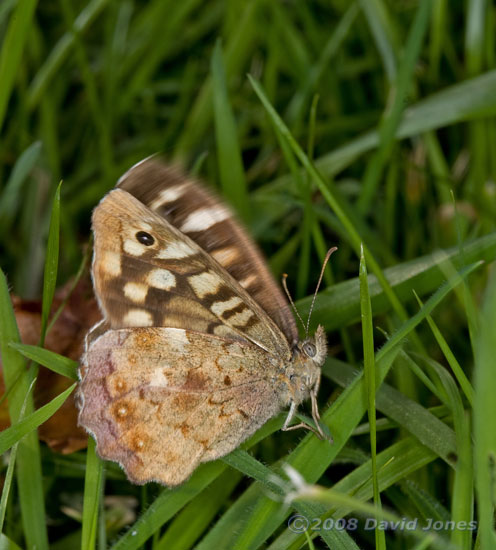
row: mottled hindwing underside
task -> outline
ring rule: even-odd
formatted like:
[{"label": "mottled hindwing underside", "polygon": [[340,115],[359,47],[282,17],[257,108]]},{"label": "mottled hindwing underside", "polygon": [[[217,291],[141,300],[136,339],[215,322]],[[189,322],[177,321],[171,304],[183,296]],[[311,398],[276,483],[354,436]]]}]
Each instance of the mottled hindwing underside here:
[{"label": "mottled hindwing underside", "polygon": [[84,371],[80,392],[81,403],[80,421],[95,438],[100,456],[121,463],[131,481],[139,484],[153,480],[171,486],[182,483],[201,462],[213,460],[231,451],[279,410],[280,387],[274,378],[275,370],[267,363],[266,354],[258,347],[181,329],[169,328],[134,328],[108,331],[95,342],[86,353],[85,362],[91,366]]},{"label": "mottled hindwing underside", "polygon": [[257,247],[226,206],[198,182],[184,175],[179,168],[163,164],[159,158],[153,157],[147,159],[131,168],[119,181],[118,186],[126,190],[151,209],[166,219],[194,241],[213,258],[245,289],[282,331],[291,345],[297,340],[297,329],[286,299],[270,273],[262,256]]}]

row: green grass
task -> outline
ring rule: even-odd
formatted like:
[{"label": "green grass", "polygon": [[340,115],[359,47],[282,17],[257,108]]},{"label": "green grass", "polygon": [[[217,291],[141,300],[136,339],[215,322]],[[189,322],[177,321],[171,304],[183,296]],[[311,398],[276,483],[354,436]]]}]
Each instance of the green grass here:
[{"label": "green grass", "polygon": [[[0,503],[1,546],[6,548],[239,549],[355,548],[492,550],[496,545],[494,525],[496,434],[494,351],[496,323],[496,156],[496,9],[493,2],[432,0],[397,2],[385,0],[278,2],[271,0],[194,0],[17,2],[5,0],[0,7],[0,346],[6,390],[0,403],[13,424],[0,433],[2,492]],[[264,251],[277,279],[285,272],[300,314],[306,320],[324,256],[336,244],[309,326],[325,325],[330,346],[319,397],[322,419],[334,437],[333,445],[301,432],[281,433],[284,414],[275,417],[231,455],[199,467],[185,484],[173,490],[129,485],[118,466],[99,460],[91,438],[88,449],[62,457],[38,440],[36,428],[62,406],[74,385],[42,406],[37,400],[36,380],[46,368],[75,381],[76,363],[41,347],[54,322],[49,313],[55,289],[83,271],[89,242],[91,210],[129,166],[158,150],[204,179],[231,203]],[[37,346],[21,344],[8,292],[41,302],[42,324]],[[417,529],[382,530],[365,527],[366,518],[386,521],[417,520]],[[476,523],[477,529],[421,530],[430,521]],[[309,530],[297,533],[287,521],[298,513],[309,520]]]}]

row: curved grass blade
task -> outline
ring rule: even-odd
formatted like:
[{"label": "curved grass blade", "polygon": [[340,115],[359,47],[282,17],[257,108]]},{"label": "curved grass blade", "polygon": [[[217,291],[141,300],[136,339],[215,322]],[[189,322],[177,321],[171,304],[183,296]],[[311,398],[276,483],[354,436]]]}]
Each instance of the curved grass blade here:
[{"label": "curved grass blade", "polygon": [[343,209],[337,196],[325,182],[322,177],[313,164],[294,138],[286,125],[271,104],[265,94],[260,84],[255,79],[248,75],[251,84],[264,107],[274,126],[277,130],[285,139],[319,190],[326,201],[338,218],[345,229],[349,236],[349,242],[359,258],[362,245],[363,244],[364,253],[370,268],[376,276],[380,283],[393,308],[403,320],[407,318],[406,311],[386,279],[380,267],[367,248],[362,242],[363,241],[347,212]]},{"label": "curved grass blade", "polygon": [[193,548],[195,542],[212,523],[221,510],[229,503],[230,496],[242,477],[241,475],[229,469],[217,478],[211,485],[208,490],[201,493],[182,510],[173,520],[160,540],[154,544],[153,550],[184,550],[188,548]]},{"label": "curved grass blade", "polygon": [[137,550],[167,521],[189,502],[225,470],[226,465],[219,461],[215,461],[200,466],[186,483],[177,489],[164,489],[160,495],[120,539],[112,546],[112,550]]},{"label": "curved grass blade", "polygon": [[[420,442],[431,450],[453,467],[456,466],[453,458],[456,454],[456,445],[455,434],[452,429],[429,411],[388,384],[383,383],[377,391],[376,400],[376,407],[382,413],[416,437]],[[340,361],[333,359],[326,361],[323,373],[340,386],[345,387],[356,377],[356,371],[348,365]]]},{"label": "curved grass blade", "polygon": [[25,357],[38,363],[61,375],[74,380],[78,380],[78,375],[77,371],[78,367],[78,363],[66,357],[60,355],[51,351],[37,346],[17,343],[11,343],[10,347],[16,350]]},{"label": "curved grass blade", "polygon": [[[431,316],[429,314],[426,319],[436,340],[453,372],[468,401],[471,406],[473,405],[474,392],[471,384],[444,337]],[[421,307],[423,304],[419,297],[414,291],[417,301]]]},{"label": "curved grass blade", "polygon": [[[433,94],[406,109],[397,130],[396,136],[398,140],[404,139],[461,122],[491,116],[496,113],[496,69],[484,73],[479,76],[457,83]],[[378,130],[374,129],[363,134],[331,152],[315,160],[315,166],[322,174],[332,177],[351,165],[360,156],[376,148],[380,141]],[[266,193],[269,189],[286,188],[291,187],[291,178],[288,174],[278,178],[260,189],[259,193]]]},{"label": "curved grass blade", "polygon": [[22,2],[18,2],[15,10],[10,19],[0,53],[0,131],[3,126],[4,119],[7,106],[19,67],[22,65],[21,60],[24,46],[30,34],[33,16],[37,4],[37,0],[27,0]]},{"label": "curved grass blade", "polygon": [[22,187],[27,178],[39,159],[42,148],[41,142],[37,141],[31,145],[20,155],[15,164],[0,197],[0,232],[5,233],[8,229],[18,213],[17,209],[19,201],[22,195],[21,193]]},{"label": "curved grass blade", "polygon": [[[443,251],[440,262],[438,253],[424,256],[384,270],[384,274],[400,299],[404,302],[414,299],[412,288],[420,295],[434,292],[446,279],[442,266],[451,265],[458,269],[464,265],[483,260],[489,262],[496,259],[496,233],[492,233],[466,244],[462,256],[458,247],[454,247]],[[357,322],[360,318],[359,289],[359,281],[357,277],[330,287],[320,292],[314,306],[311,329],[315,330],[317,324],[323,324],[327,330],[333,330]],[[375,315],[391,310],[390,304],[381,287],[374,275],[369,275],[369,290],[373,310]],[[295,303],[302,316],[308,315],[312,298],[308,297]]]},{"label": "curved grass blade", "polygon": [[389,11],[383,0],[360,0],[360,6],[366,18],[382,60],[382,61],[389,83],[393,83],[397,75],[397,56],[400,46],[396,31],[397,26],[393,22]]},{"label": "curved grass blade", "polygon": [[36,108],[54,77],[58,72],[61,66],[67,58],[74,46],[76,38],[75,33],[83,34],[86,30],[95,20],[109,2],[109,0],[91,0],[84,8],[77,17],[74,23],[74,30],[69,31],[62,36],[49,54],[41,68],[37,71],[36,76],[28,89],[27,106],[30,111]]},{"label": "curved grass blade", "polygon": [[48,403],[38,409],[34,412],[24,417],[23,419],[0,432],[0,454],[4,453],[13,445],[21,440],[26,435],[37,429],[40,425],[51,417],[62,405],[75,388],[77,384],[73,384],[66,390],[53,399]]},{"label": "curved grass blade", "polygon": [[[2,493],[0,501],[0,533],[3,532],[4,521],[10,490],[12,485],[18,445],[16,441],[12,446],[9,458],[7,470],[2,490]],[[31,397],[36,380],[33,380],[25,398],[19,417],[20,419],[24,419],[25,408],[28,401]]]}]

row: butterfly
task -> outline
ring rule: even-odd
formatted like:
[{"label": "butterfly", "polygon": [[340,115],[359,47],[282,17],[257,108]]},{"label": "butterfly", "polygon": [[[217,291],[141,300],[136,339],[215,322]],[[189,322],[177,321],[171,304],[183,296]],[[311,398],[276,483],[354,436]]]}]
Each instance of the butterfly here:
[{"label": "butterfly", "polygon": [[[289,405],[289,412],[283,430],[306,427],[322,435],[316,398],[327,347],[324,329],[319,325],[314,336],[299,340],[295,322],[287,300],[272,277],[258,249],[226,205],[197,182],[153,156],[132,167],[93,211],[94,252],[92,274],[94,289],[103,318],[87,335],[78,391],[79,423],[94,437],[100,457],[120,463],[130,481],[139,484],[154,481],[171,487],[183,483],[200,463],[216,459],[231,452],[273,416]],[[310,397],[312,404],[312,414],[318,430],[305,424],[290,425],[299,404]]]}]

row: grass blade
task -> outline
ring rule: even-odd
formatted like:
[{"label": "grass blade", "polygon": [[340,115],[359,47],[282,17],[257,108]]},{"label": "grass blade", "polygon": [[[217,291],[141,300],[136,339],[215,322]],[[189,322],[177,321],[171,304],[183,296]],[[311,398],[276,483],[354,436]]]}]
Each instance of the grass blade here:
[{"label": "grass blade", "polygon": [[[484,73],[479,76],[460,82],[432,94],[406,109],[396,132],[396,139],[404,139],[461,122],[494,115],[496,111],[496,69]],[[375,129],[356,138],[331,152],[326,154],[315,160],[315,166],[322,173],[328,176],[333,176],[347,168],[360,156],[377,147],[380,142],[379,130]],[[271,184],[275,186],[288,186],[289,176],[283,176]]]},{"label": "grass blade", "polygon": [[[453,458],[456,454],[456,443],[454,431],[429,411],[388,384],[382,384],[376,394],[376,406],[378,410],[417,438],[419,442],[453,467],[454,463]],[[331,360],[326,363],[324,374],[329,377],[336,383],[343,387],[347,387],[356,376],[356,371],[341,361]]]},{"label": "grass blade", "polygon": [[24,151],[17,160],[0,197],[0,228],[2,232],[6,232],[10,226],[16,215],[21,196],[22,187],[34,167],[38,161],[42,150],[41,142],[35,142]]},{"label": "grass blade", "polygon": [[[376,378],[374,349],[373,326],[373,319],[368,284],[367,272],[365,259],[362,249],[362,254],[360,260],[359,276],[360,282],[360,296],[361,310],[365,384],[368,400],[367,406],[370,429],[371,461],[374,503],[378,514],[380,515],[382,507],[378,483],[378,476],[376,459],[377,447],[376,424]],[[377,550],[385,550],[386,546],[385,534],[384,530],[375,528],[375,541]]]},{"label": "grass blade", "polygon": [[218,163],[220,175],[220,182],[225,196],[244,220],[249,221],[249,203],[244,172],[235,119],[229,99],[220,38],[216,43],[211,62],[211,69],[213,88],[213,101]]},{"label": "grass blade", "polygon": [[112,546],[112,550],[138,550],[166,521],[172,517],[223,472],[226,467],[222,462],[216,461],[204,465],[197,469],[189,480],[182,486],[174,490],[164,490],[141,516],[121,538]]},{"label": "grass blade", "polygon": [[55,353],[51,351],[37,346],[15,343],[11,343],[10,347],[16,350],[25,357],[38,363],[61,375],[74,380],[78,380],[78,363],[68,358]]},{"label": "grass blade", "polygon": [[494,374],[494,344],[496,340],[496,279],[493,275],[486,290],[480,324],[480,330],[476,349],[474,383],[475,394],[474,403],[474,424],[476,488],[478,499],[478,511],[480,546],[481,550],[490,550],[496,546],[496,535],[494,529],[493,507],[494,503],[493,483],[496,467],[496,398],[496,378]]},{"label": "grass blade", "polygon": [[[496,260],[496,233],[492,233],[465,245],[463,256],[457,247],[444,251],[439,262],[440,255],[436,253],[418,258],[384,270],[384,274],[400,299],[405,303],[414,299],[412,288],[420,295],[428,294],[435,291],[446,279],[444,271],[446,265],[459,269],[464,265],[480,261],[490,262]],[[359,281],[357,277],[337,284],[319,293],[318,298],[315,303],[311,325],[311,329],[315,330],[317,324],[323,324],[327,330],[332,330],[357,322],[360,318],[359,291]],[[390,303],[377,280],[373,275],[369,275],[369,290],[373,310],[376,315],[384,313],[391,310]],[[302,316],[308,315],[312,297],[308,297],[295,303]]]},{"label": "grass blade", "polygon": [[208,527],[222,508],[228,501],[230,495],[241,479],[241,475],[237,475],[230,469],[219,476],[212,484],[207,491],[203,491],[176,516],[159,542],[154,546],[154,550],[184,550],[192,547],[197,539]]},{"label": "grass blade", "polygon": [[[48,549],[48,538],[46,528],[46,523],[39,442],[35,432],[31,432],[19,443],[17,453],[17,468],[16,472],[23,526],[28,548]],[[10,342],[19,343],[20,339],[5,277],[0,269],[0,349],[2,358],[4,379],[9,398],[9,412],[12,425],[18,422],[24,405],[24,401],[34,377],[33,369],[28,371],[24,360],[17,352],[9,347]],[[26,401],[25,410],[27,415],[31,414],[34,410],[32,399],[29,397]]]},{"label": "grass blade", "polygon": [[[473,404],[473,387],[463,371],[461,366],[454,355],[445,339],[437,326],[431,316],[427,316],[426,319],[436,340],[462,389],[471,407]],[[423,304],[419,297],[414,293],[421,307]]]},{"label": "grass blade", "polygon": [[364,176],[357,208],[363,213],[368,212],[385,164],[390,156],[402,115],[407,95],[411,88],[415,65],[419,56],[423,39],[427,29],[432,5],[431,0],[421,0],[405,46],[405,52],[395,82],[391,87],[386,107],[378,129],[379,135],[379,147],[369,163]]},{"label": "grass blade", "polygon": [[14,12],[11,16],[0,53],[0,130],[2,129],[7,106],[21,60],[25,43],[28,38],[30,31],[33,17],[37,2],[36,0],[26,0],[22,2],[18,2]]},{"label": "grass blade", "polygon": [[[3,529],[8,500],[12,484],[17,453],[18,445],[16,441],[12,446],[9,458],[9,462],[0,501],[0,533],[3,532]],[[24,417],[26,404],[31,397],[33,388],[36,381],[34,379],[25,397],[25,399],[19,416],[22,420]],[[1,432],[0,436],[2,436],[4,432]]]},{"label": "grass blade", "polygon": [[396,53],[399,48],[399,44],[395,32],[396,27],[390,19],[390,15],[382,0],[360,0],[360,6],[363,11],[375,40],[376,46],[380,53],[387,77],[389,82],[393,83],[397,74],[397,66]]},{"label": "grass blade", "polygon": [[[72,31],[63,35],[51,51],[44,63],[38,70],[35,77],[28,90],[27,105],[30,110],[33,110],[41,100],[52,80],[57,74],[61,67],[68,57],[75,43],[76,37]],[[104,8],[106,7],[110,0],[91,0],[83,9],[74,22],[74,30],[79,34],[83,34],[99,15]]]},{"label": "grass blade", "polygon": [[25,435],[30,433],[37,429],[40,425],[50,418],[62,405],[75,388],[77,384],[73,384],[67,389],[48,403],[32,413],[24,417],[19,422],[0,432],[0,455],[5,452],[16,443],[20,441]]},{"label": "grass blade", "polygon": [[43,293],[42,304],[41,328],[40,343],[44,344],[48,320],[55,291],[57,278],[59,251],[60,215],[60,194],[61,182],[57,188],[53,202],[49,228],[44,271]]},{"label": "grass blade", "polygon": [[[348,233],[350,242],[356,254],[359,258],[362,245],[362,240],[352,221],[341,206],[337,198],[332,192],[312,163],[293,137],[285,124],[279,116],[268,100],[259,83],[248,74],[250,82],[256,93],[266,110],[273,124],[287,141],[317,187]],[[402,319],[406,319],[406,313],[401,303],[385,278],[378,264],[369,252],[366,246],[363,245],[364,254],[371,269],[376,276],[394,309]]]},{"label": "grass blade", "polygon": [[84,491],[82,525],[81,550],[93,550],[95,546],[98,528],[98,520],[102,495],[103,483],[103,463],[96,453],[96,446],[92,437],[88,437],[88,444],[86,468]]}]

